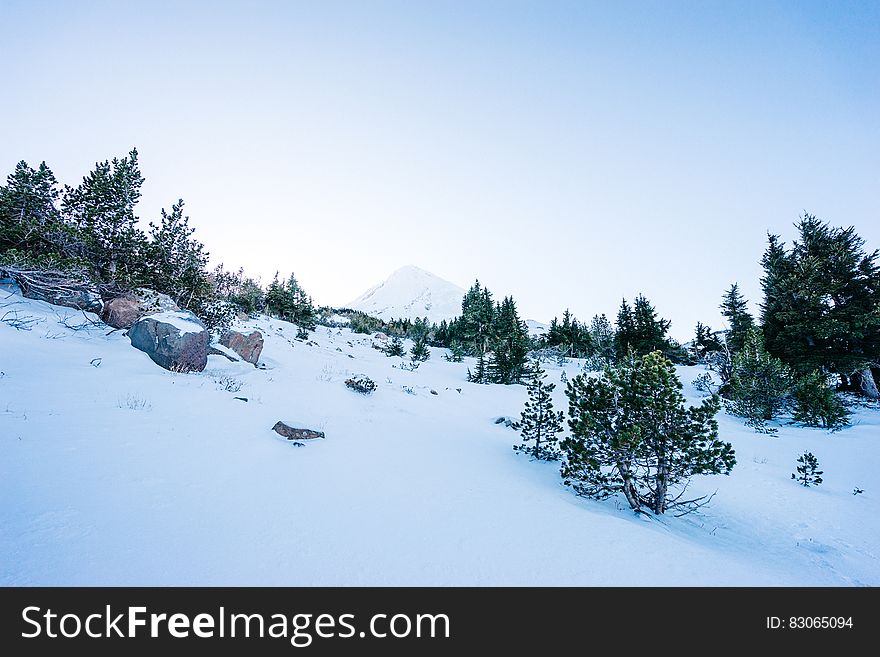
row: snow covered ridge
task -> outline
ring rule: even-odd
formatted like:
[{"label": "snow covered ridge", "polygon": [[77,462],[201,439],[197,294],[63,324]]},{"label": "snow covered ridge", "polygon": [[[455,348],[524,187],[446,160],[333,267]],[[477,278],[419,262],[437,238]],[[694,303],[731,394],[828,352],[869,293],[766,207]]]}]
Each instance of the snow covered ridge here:
[{"label": "snow covered ridge", "polygon": [[460,315],[462,299],[465,294],[465,290],[431,273],[412,265],[407,265],[395,271],[384,281],[372,287],[346,306],[384,320],[427,317],[430,323],[439,323],[443,320],[450,320]]},{"label": "snow covered ridge", "polygon": [[[561,484],[558,464],[535,462],[511,449],[520,435],[497,417],[518,419],[527,395],[524,386],[474,385],[464,379],[475,361],[445,362],[441,348],[413,371],[371,347],[375,337],[319,326],[308,341],[298,340],[295,325],[263,317],[238,323],[235,330],[263,333],[265,370],[212,355],[204,372],[184,375],[159,368],[121,332],[87,324],[80,312],[0,292],[0,317],[13,312],[18,321],[0,324],[0,585],[880,585],[880,483],[880,411],[855,408],[853,426],[837,433],[780,424],[777,437],[757,434],[723,411],[718,417],[721,438],[734,444],[738,462],[729,476],[694,478],[689,494],[717,493],[709,506],[683,518],[635,516],[622,502],[580,499]],[[790,479],[800,454],[815,453],[824,472],[822,486],[805,488]],[[271,429],[280,420],[326,435],[297,448]],[[562,367],[545,362],[548,382],[577,376],[583,361],[570,360]],[[704,369],[678,367],[689,404],[702,398],[690,384]],[[344,381],[361,373],[377,384],[369,396],[350,391]],[[552,394],[555,409],[568,409],[563,384]]]}]

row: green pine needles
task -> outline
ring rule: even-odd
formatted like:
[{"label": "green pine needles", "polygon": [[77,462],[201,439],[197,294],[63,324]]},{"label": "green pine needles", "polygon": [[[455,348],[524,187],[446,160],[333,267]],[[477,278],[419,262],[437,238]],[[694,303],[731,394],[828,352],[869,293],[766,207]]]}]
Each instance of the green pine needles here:
[{"label": "green pine needles", "polygon": [[569,427],[572,435],[560,443],[565,457],[561,472],[564,482],[581,495],[599,499],[622,493],[633,510],[641,512],[646,509],[659,516],[672,508],[685,514],[706,503],[710,497],[684,498],[689,479],[694,475],[728,474],[736,462],[732,445],[720,440],[715,417],[720,407],[719,398],[714,395],[696,407],[687,407],[672,362],[656,351],[644,356],[628,359],[596,378],[577,376],[569,382],[566,393],[569,399]]},{"label": "green pine needles", "polygon": [[791,478],[796,481],[801,485],[805,487],[820,485],[823,481],[822,477],[823,471],[818,469],[818,461],[815,455],[810,452],[806,452],[797,459],[798,466],[796,468],[797,473],[792,473]]},{"label": "green pine needles", "polygon": [[557,412],[553,411],[552,393],[555,389],[555,384],[545,382],[546,372],[540,367],[540,363],[535,362],[531,379],[528,385],[528,399],[521,414],[521,420],[519,424],[521,428],[522,443],[513,447],[515,451],[530,454],[534,460],[557,461],[560,456],[557,434],[563,430],[564,415],[561,411]]}]

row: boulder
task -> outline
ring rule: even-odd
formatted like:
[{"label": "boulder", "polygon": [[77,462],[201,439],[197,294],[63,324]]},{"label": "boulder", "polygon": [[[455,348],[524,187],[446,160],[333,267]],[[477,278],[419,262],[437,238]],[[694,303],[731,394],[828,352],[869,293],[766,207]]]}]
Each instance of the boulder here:
[{"label": "boulder", "polygon": [[220,344],[232,350],[237,354],[245,361],[257,365],[264,343],[263,335],[258,331],[254,331],[247,335],[241,333],[233,330],[226,330],[222,335],[220,339]]},{"label": "boulder", "polygon": [[144,352],[157,364],[166,369],[179,372],[202,371],[206,366],[209,341],[209,335],[203,323],[190,311],[176,311],[144,316],[137,320],[128,332],[132,346]]},{"label": "boulder", "polygon": [[105,302],[101,315],[101,320],[116,329],[130,328],[140,318],[147,315],[166,312],[179,312],[180,308],[176,304],[169,296],[146,288],[138,288],[130,292]]},{"label": "boulder", "polygon": [[273,430],[280,435],[288,439],[297,441],[301,440],[312,439],[325,438],[325,434],[322,432],[304,428],[295,428],[279,420],[273,427]]}]

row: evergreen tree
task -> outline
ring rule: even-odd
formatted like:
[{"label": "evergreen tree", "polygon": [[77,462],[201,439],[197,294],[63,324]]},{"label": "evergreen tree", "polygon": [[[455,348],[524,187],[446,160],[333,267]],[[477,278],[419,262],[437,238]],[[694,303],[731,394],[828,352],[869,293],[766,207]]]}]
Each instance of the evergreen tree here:
[{"label": "evergreen tree", "polygon": [[712,331],[710,327],[698,322],[695,329],[695,337],[693,345],[694,356],[698,359],[705,359],[709,354],[721,351],[723,347],[715,332]]},{"label": "evergreen tree", "polygon": [[732,354],[738,352],[744,345],[747,333],[754,325],[753,319],[747,308],[747,302],[741,294],[737,283],[733,283],[724,296],[720,307],[722,316],[726,318],[728,327],[725,337],[726,344]]},{"label": "evergreen tree", "polygon": [[497,306],[493,314],[492,337],[491,346],[492,352],[489,364],[488,376],[491,382],[505,384],[518,383],[522,377],[529,350],[529,338],[527,328],[524,322],[519,319],[514,300],[510,297],[505,297],[502,303]]},{"label": "evergreen tree", "polygon": [[852,228],[834,228],[810,215],[804,215],[797,225],[799,237],[787,251],[776,235],[771,235],[762,262],[764,273],[762,280],[765,298],[762,307],[762,322],[768,351],[788,364],[800,374],[820,369],[839,375],[845,380],[851,373],[862,372],[864,377],[870,377],[869,366],[877,366],[880,360],[880,268],[877,264],[878,252],[865,253],[863,240]]},{"label": "evergreen tree", "polygon": [[402,340],[397,336],[393,336],[392,338],[383,350],[386,355],[390,357],[401,357],[405,354]]},{"label": "evergreen tree", "polygon": [[666,335],[671,323],[667,320],[658,317],[654,308],[644,295],[639,295],[634,302],[633,315],[634,330],[631,342],[632,349],[638,355],[644,355],[656,350],[666,353],[669,349],[669,342]]},{"label": "evergreen tree", "polygon": [[469,368],[467,374],[467,381],[473,383],[484,384],[490,382],[489,377],[487,359],[485,354],[480,354],[477,358],[476,366],[473,374]]},{"label": "evergreen tree", "polygon": [[557,461],[560,455],[557,443],[557,434],[563,430],[563,412],[554,412],[551,395],[556,386],[552,383],[545,383],[546,374],[537,361],[533,365],[528,391],[529,398],[521,414],[521,426],[522,444],[514,446],[514,450],[529,453],[535,460]]},{"label": "evergreen tree", "polygon": [[61,226],[61,216],[57,208],[57,203],[60,195],[56,178],[44,161],[35,170],[24,161],[20,161],[13,172],[8,176],[6,185],[0,188],[0,253],[14,249],[27,252],[33,256],[56,251],[46,238]]},{"label": "evergreen tree", "polygon": [[798,474],[792,473],[791,479],[795,480],[804,487],[817,486],[823,482],[821,475],[825,473],[818,469],[818,459],[810,452],[806,452],[797,459],[798,465],[796,468]]},{"label": "evergreen tree", "polygon": [[[316,326],[317,314],[310,298],[300,286],[294,274],[291,274],[287,281],[283,283],[279,283],[277,271],[275,277],[268,287],[265,298],[266,306],[268,311],[283,320],[292,322],[308,331],[314,330]],[[356,331],[354,317],[352,317],[352,328]]]},{"label": "evergreen tree", "polygon": [[765,351],[762,334],[758,329],[754,328],[747,332],[742,349],[733,358],[732,371],[726,393],[729,397],[728,410],[734,414],[747,419],[749,425],[759,431],[767,431],[764,423],[775,418],[786,405],[791,387],[791,374],[789,368]]},{"label": "evergreen tree", "polygon": [[617,315],[615,338],[615,345],[616,357],[619,359],[625,358],[630,352],[634,351],[635,329],[635,324],[632,310],[627,301],[623,299]]},{"label": "evergreen tree", "polygon": [[452,362],[462,362],[465,355],[465,350],[458,341],[453,341],[449,346],[449,353],[444,356],[445,360]]},{"label": "evergreen tree", "polygon": [[209,257],[201,243],[191,237],[195,230],[188,225],[189,217],[183,216],[183,201],[179,200],[177,204],[173,204],[171,214],[161,209],[161,221],[159,225],[150,223],[149,241],[144,250],[146,268],[144,281],[148,287],[169,295],[180,308],[192,310],[197,313],[213,299],[214,291],[205,269]]},{"label": "evergreen tree", "polygon": [[478,280],[463,297],[462,304],[462,313],[455,323],[455,338],[461,342],[470,355],[478,356],[490,350],[491,330],[493,322],[494,308],[491,292],[486,288],[481,288]]},{"label": "evergreen tree", "polygon": [[430,358],[430,352],[426,344],[424,336],[416,339],[410,353],[412,362],[424,362]]},{"label": "evergreen tree", "polygon": [[144,179],[139,170],[137,149],[133,149],[127,157],[96,163],[95,169],[75,188],[66,187],[61,209],[83,235],[89,261],[93,263],[102,281],[112,287],[127,288],[135,286],[143,280],[144,271],[143,252],[145,245],[145,236],[137,227],[137,218],[134,209],[141,195],[141,189]]},{"label": "evergreen tree", "polygon": [[816,371],[801,377],[794,387],[792,394],[794,403],[793,420],[808,426],[828,428],[833,431],[838,430],[848,425],[849,412],[828,384],[827,377],[820,372]]},{"label": "evergreen tree", "polygon": [[658,351],[644,356],[625,360],[620,366],[609,368],[601,378],[578,376],[569,382],[566,393],[569,399],[569,425],[572,435],[561,443],[566,458],[562,468],[563,481],[579,494],[600,499],[622,492],[632,509],[640,512],[644,506],[659,515],[674,507],[695,508],[703,498],[681,500],[681,494],[692,476],[702,474],[727,474],[736,462],[731,444],[720,441],[715,416],[721,406],[717,396],[704,400],[700,406],[687,408],[673,364]]},{"label": "evergreen tree", "polygon": [[603,314],[594,316],[591,321],[589,330],[592,349],[591,357],[597,367],[594,369],[603,369],[614,362],[616,357],[615,338],[615,330],[606,316]]}]

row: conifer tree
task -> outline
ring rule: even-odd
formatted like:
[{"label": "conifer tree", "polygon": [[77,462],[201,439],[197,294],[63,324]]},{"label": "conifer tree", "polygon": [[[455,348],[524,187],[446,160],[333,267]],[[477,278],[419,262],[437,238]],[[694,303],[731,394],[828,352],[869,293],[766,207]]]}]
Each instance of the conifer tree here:
[{"label": "conifer tree", "polygon": [[138,228],[134,209],[141,196],[141,189],[144,179],[139,170],[137,149],[133,149],[126,157],[97,163],[94,170],[75,188],[66,187],[62,204],[62,210],[84,236],[89,259],[94,265],[103,282],[111,286],[124,288],[136,286],[143,278],[143,252],[145,244],[144,234]]},{"label": "conifer tree", "polygon": [[561,471],[565,485],[571,485],[578,494],[599,499],[622,493],[634,510],[648,509],[658,515],[676,507],[691,510],[703,502],[704,498],[682,499],[683,490],[692,476],[703,474],[727,474],[736,462],[731,444],[720,441],[715,416],[721,406],[715,394],[697,407],[687,407],[673,364],[658,351],[643,356],[625,359],[620,365],[608,368],[601,378],[576,376],[568,384],[570,436],[560,443],[566,457]]},{"label": "conifer tree", "polygon": [[397,336],[393,336],[392,338],[383,350],[386,355],[390,357],[402,357],[404,354],[404,348],[402,340]]},{"label": "conifer tree", "polygon": [[811,215],[804,215],[797,225],[799,237],[788,250],[777,236],[771,235],[762,262],[764,273],[762,284],[765,297],[761,307],[763,328],[768,351],[788,364],[799,373],[808,373],[818,369],[840,375],[844,384],[854,372],[863,381],[865,394],[876,395],[876,387],[868,367],[880,365],[880,271],[877,263],[878,251],[866,253],[864,241],[852,228],[835,228]]},{"label": "conifer tree", "polygon": [[792,392],[794,407],[792,419],[796,422],[802,423],[808,426],[821,427],[836,431],[849,424],[849,412],[846,407],[839,399],[828,383],[827,377],[820,372],[816,371],[801,377],[796,383]]},{"label": "conifer tree", "polygon": [[452,362],[462,362],[465,355],[465,350],[457,340],[450,343],[448,348],[450,352],[444,356],[445,360]]},{"label": "conifer tree", "polygon": [[195,229],[189,227],[189,217],[183,216],[183,200],[179,200],[177,204],[173,204],[171,214],[161,209],[161,220],[159,225],[150,223],[149,242],[144,249],[146,269],[143,280],[150,288],[169,295],[180,308],[192,310],[197,313],[212,299],[214,291],[205,270],[210,255],[204,251],[203,244],[192,238]]},{"label": "conifer tree", "polygon": [[726,318],[728,326],[725,339],[731,354],[738,352],[744,345],[747,333],[754,325],[753,319],[747,308],[747,302],[739,290],[738,284],[734,282],[724,296],[720,307],[722,316]]},{"label": "conifer tree", "polygon": [[510,297],[505,297],[502,303],[497,306],[493,314],[492,337],[491,346],[492,352],[489,364],[488,376],[491,382],[505,384],[518,383],[522,378],[529,348],[528,332],[524,322],[519,319],[514,300]]},{"label": "conifer tree", "polygon": [[468,382],[482,384],[489,383],[488,363],[485,354],[480,354],[477,358],[476,366],[473,372],[468,368],[467,377]]},{"label": "conifer tree", "polygon": [[617,359],[625,358],[630,352],[634,350],[635,330],[635,324],[632,310],[627,301],[623,299],[617,315],[615,338],[615,348]]},{"label": "conifer tree", "polygon": [[598,368],[601,369],[613,363],[616,357],[615,340],[615,330],[606,316],[603,314],[594,316],[591,321],[589,330],[592,347],[592,355]]},{"label": "conifer tree", "polygon": [[0,253],[13,249],[27,252],[32,255],[40,255],[44,253],[56,251],[47,238],[53,230],[59,230],[61,217],[57,205],[60,194],[56,178],[44,161],[34,170],[24,161],[20,161],[7,179],[6,185],[0,188]]},{"label": "conifer tree", "polygon": [[824,472],[818,469],[818,459],[809,451],[803,454],[797,459],[798,465],[796,468],[798,474],[792,473],[790,478],[795,480],[804,487],[817,486],[823,482],[822,475]]},{"label": "conifer tree", "polygon": [[768,353],[764,347],[763,338],[759,329],[753,328],[747,332],[743,346],[733,358],[732,370],[726,393],[729,397],[728,410],[734,414],[746,419],[748,424],[760,432],[772,432],[766,429],[766,422],[775,418],[786,406],[791,388],[791,374],[789,368]]},{"label": "conifer tree", "polygon": [[531,454],[535,460],[558,461],[560,454],[557,442],[557,434],[563,430],[563,412],[554,412],[551,394],[556,386],[552,383],[545,383],[546,373],[536,360],[533,366],[528,387],[529,398],[523,409],[520,421],[522,444],[514,446],[514,450]]},{"label": "conifer tree", "polygon": [[424,337],[418,337],[415,341],[410,353],[412,362],[424,362],[430,358],[430,352],[426,344]]}]

